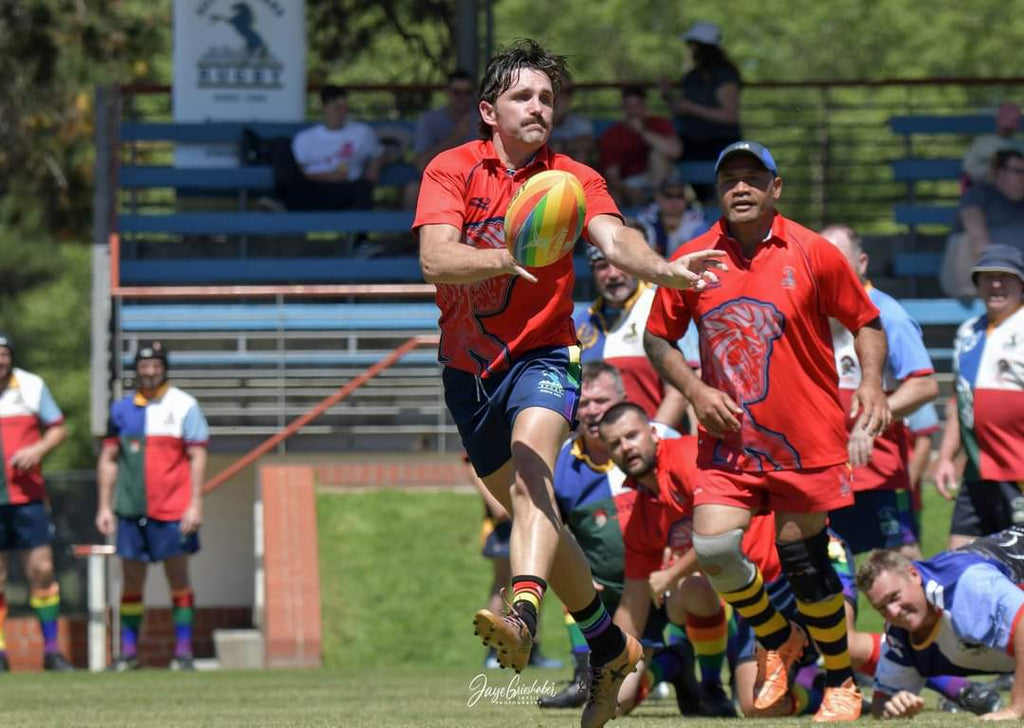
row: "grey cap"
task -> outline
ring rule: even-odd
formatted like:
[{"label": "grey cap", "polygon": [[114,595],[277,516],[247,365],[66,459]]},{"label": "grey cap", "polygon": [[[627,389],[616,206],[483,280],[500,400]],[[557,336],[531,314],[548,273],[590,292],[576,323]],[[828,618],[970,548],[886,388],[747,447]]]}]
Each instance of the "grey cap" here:
[{"label": "grey cap", "polygon": [[709,21],[698,21],[684,34],[680,37],[686,42],[694,42],[717,47],[721,45],[722,37],[722,29],[716,24]]},{"label": "grey cap", "polygon": [[983,272],[1004,272],[1014,274],[1024,282],[1024,253],[1018,248],[1003,244],[991,244],[983,250],[971,271],[972,280],[976,282],[976,275]]}]

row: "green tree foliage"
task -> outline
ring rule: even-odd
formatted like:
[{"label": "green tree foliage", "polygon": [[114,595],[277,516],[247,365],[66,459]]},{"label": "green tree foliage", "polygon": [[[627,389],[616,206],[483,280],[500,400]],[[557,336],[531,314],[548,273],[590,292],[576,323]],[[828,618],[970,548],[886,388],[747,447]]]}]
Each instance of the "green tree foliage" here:
[{"label": "green tree foliage", "polygon": [[0,325],[13,336],[16,346],[16,365],[43,376],[67,420],[68,440],[46,459],[47,470],[61,470],[92,467],[92,444],[89,430],[90,276],[90,250],[87,246],[55,243],[44,236],[28,237],[9,228],[0,228],[0,276],[7,282],[10,262],[22,265],[32,273],[20,279],[24,286],[19,292],[5,286],[0,297]]},{"label": "green tree foliage", "polygon": [[148,73],[148,60],[168,53],[167,32],[169,15],[153,12],[150,2],[88,2],[69,0],[21,0],[0,4],[0,191],[0,220],[20,230],[47,231],[63,237],[85,238],[91,217],[92,139],[92,86],[99,82],[128,81]]}]

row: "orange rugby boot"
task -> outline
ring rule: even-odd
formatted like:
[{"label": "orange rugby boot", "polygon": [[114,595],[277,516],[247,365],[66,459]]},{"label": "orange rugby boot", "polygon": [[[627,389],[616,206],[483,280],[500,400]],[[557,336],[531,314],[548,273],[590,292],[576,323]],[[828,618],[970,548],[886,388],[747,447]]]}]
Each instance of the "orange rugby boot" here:
[{"label": "orange rugby boot", "polygon": [[863,704],[862,695],[853,678],[848,678],[841,686],[825,688],[820,707],[813,718],[813,722],[841,722],[857,720],[861,716]]},{"label": "orange rugby boot", "polygon": [[790,635],[778,650],[766,650],[759,645],[757,647],[757,677],[755,683],[755,696],[754,708],[758,711],[767,711],[789,693],[789,669],[801,656],[808,643],[808,639],[804,630],[795,623],[790,623]]},{"label": "orange rugby boot", "polygon": [[618,696],[619,689],[626,676],[634,672],[643,654],[643,649],[640,643],[628,634],[624,634],[626,642],[625,648],[615,658],[603,665],[592,667],[592,672],[589,698],[584,708],[581,720],[581,728],[600,728],[615,718],[619,707]]},{"label": "orange rugby boot", "polygon": [[477,611],[474,618],[474,633],[481,637],[485,646],[494,648],[499,664],[502,668],[511,667],[519,674],[528,664],[533,643],[532,637],[525,621],[512,608],[505,616],[499,616],[486,609]]}]

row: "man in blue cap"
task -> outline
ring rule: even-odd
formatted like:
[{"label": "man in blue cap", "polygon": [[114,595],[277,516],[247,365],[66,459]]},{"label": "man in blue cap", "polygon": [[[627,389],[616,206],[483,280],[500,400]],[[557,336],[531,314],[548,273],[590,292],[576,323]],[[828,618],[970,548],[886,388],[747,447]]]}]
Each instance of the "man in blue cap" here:
[{"label": "man in blue cap", "polygon": [[1010,527],[1024,525],[1024,500],[1019,483],[1024,481],[1024,313],[1021,309],[1024,286],[1024,255],[1019,248],[992,243],[983,250],[972,270],[972,277],[986,312],[964,322],[957,331],[954,347],[955,400],[949,401],[935,478],[938,491],[949,500],[956,490],[957,475],[953,459],[962,448],[967,453],[967,464],[963,474],[963,486],[956,496],[949,547],[958,548],[976,539]]},{"label": "man in blue cap", "polygon": [[[824,660],[827,684],[815,722],[855,721],[861,714],[861,697],[854,681],[848,645],[842,584],[828,556],[827,512],[853,503],[844,409],[839,396],[829,320],[835,318],[851,332],[863,373],[848,412],[868,437],[887,429],[892,415],[881,384],[887,346],[878,311],[843,254],[822,236],[784,217],[775,210],[783,189],[777,166],[769,150],[757,142],[743,141],[726,146],[716,162],[716,186],[722,217],[707,233],[680,247],[676,256],[699,250],[725,250],[729,267],[715,284],[698,293],[658,290],[648,321],[644,347],[665,381],[677,387],[690,401],[701,424],[698,446],[698,483],[694,492],[694,550],[714,589],[750,623],[760,644],[754,706],[758,712],[776,711],[789,691],[788,673],[813,638]],[[768,599],[762,574],[742,550],[742,540],[754,514],[768,510],[775,512],[777,553],[808,632],[781,616]],[[701,374],[694,374],[674,345],[694,320],[701,340]]]}]

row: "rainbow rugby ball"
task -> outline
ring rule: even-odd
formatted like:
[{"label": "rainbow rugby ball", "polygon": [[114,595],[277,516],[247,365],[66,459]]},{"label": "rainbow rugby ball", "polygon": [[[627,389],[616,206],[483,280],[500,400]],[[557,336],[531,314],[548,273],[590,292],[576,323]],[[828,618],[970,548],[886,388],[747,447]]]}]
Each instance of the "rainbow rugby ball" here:
[{"label": "rainbow rugby ball", "polygon": [[585,217],[585,199],[582,184],[574,174],[560,170],[548,170],[532,176],[519,189],[508,206],[505,217],[505,242],[513,257],[524,267],[543,267],[555,263],[572,250],[581,233]]}]

